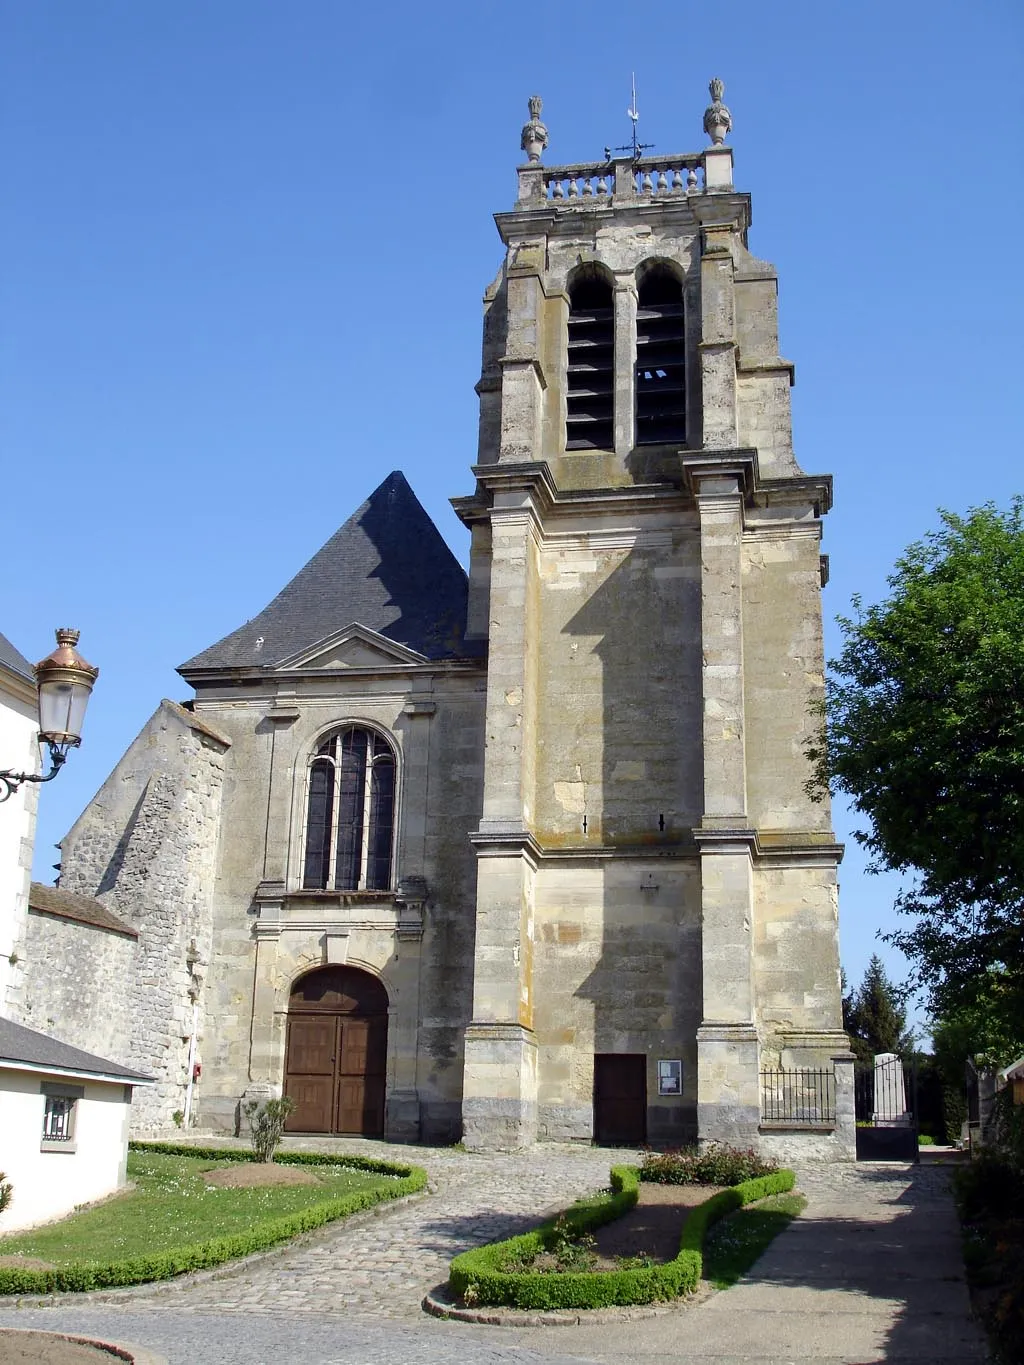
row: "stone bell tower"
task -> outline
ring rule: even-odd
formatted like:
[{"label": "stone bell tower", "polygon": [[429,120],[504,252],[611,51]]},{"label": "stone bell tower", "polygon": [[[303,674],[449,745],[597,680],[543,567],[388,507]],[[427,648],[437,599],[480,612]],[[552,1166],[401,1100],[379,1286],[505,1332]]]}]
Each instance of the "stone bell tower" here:
[{"label": "stone bell tower", "polygon": [[[467,1146],[520,1146],[541,1138],[631,1142],[720,1139],[780,1147],[805,1137],[837,1156],[847,1155],[848,1048],[841,1027],[836,885],[839,856],[827,806],[808,800],[805,744],[823,688],[820,525],[831,504],[831,478],[803,473],[792,451],[790,405],[793,366],[778,353],[776,270],[749,252],[750,196],[734,188],[729,112],[716,79],[704,118],[705,150],[547,167],[540,98],[530,99],[515,208],[496,217],[506,257],[485,298],[476,492],[454,503],[472,536],[468,635],[487,647],[486,742],[481,824],[470,836],[478,858],[473,1017],[466,1032],[463,1120]],[[831,1077],[831,1095],[803,1126],[765,1103],[765,1076],[782,1070]]]}]

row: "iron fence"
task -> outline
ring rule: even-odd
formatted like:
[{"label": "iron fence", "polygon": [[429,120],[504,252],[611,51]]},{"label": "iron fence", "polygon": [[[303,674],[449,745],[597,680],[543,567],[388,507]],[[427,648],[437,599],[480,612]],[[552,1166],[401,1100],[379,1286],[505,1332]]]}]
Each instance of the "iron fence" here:
[{"label": "iron fence", "polygon": [[799,1126],[833,1126],[836,1120],[835,1079],[834,1071],[829,1069],[781,1069],[765,1070],[760,1073],[762,1123]]}]

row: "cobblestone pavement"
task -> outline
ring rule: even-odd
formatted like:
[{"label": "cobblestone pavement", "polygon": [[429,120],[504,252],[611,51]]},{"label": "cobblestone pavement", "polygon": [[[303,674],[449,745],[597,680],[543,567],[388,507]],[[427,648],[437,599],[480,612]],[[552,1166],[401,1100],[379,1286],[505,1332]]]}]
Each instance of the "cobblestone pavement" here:
[{"label": "cobblestone pavement", "polygon": [[809,1196],[807,1214],[779,1239],[743,1286],[699,1304],[683,1304],[659,1315],[564,1328],[492,1328],[430,1319],[418,1307],[424,1291],[445,1279],[448,1261],[458,1250],[529,1227],[546,1211],[606,1183],[610,1163],[632,1159],[628,1152],[543,1146],[525,1154],[490,1156],[344,1140],[331,1148],[417,1162],[429,1171],[432,1193],[338,1223],[275,1253],[170,1284],[60,1300],[49,1307],[0,1308],[0,1324],[97,1335],[115,1341],[139,1341],[177,1365],[559,1365],[679,1365],[708,1360],[717,1365],[838,1365],[912,1361],[916,1365],[984,1360],[984,1352],[967,1312],[946,1168],[932,1166],[807,1167],[798,1171],[800,1188]]},{"label": "cobblestone pavement", "polygon": [[509,1236],[535,1225],[539,1216],[607,1183],[612,1162],[636,1159],[636,1153],[545,1145],[530,1153],[479,1155],[451,1149],[414,1148],[359,1140],[338,1140],[331,1145],[313,1140],[287,1144],[305,1150],[339,1150],[423,1165],[429,1172],[431,1193],[357,1215],[309,1235],[299,1243],[212,1275],[131,1292],[134,1304],[159,1309],[188,1305],[190,1309],[256,1313],[303,1311],[376,1319],[420,1319],[423,1294],[446,1279],[451,1257],[470,1246]]}]

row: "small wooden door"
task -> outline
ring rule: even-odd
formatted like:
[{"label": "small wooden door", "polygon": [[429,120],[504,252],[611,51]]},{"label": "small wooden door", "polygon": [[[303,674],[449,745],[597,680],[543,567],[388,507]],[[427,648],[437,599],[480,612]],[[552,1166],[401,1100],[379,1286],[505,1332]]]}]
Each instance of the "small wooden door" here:
[{"label": "small wooden door", "polygon": [[647,1057],[642,1054],[596,1054],[594,1077],[594,1137],[597,1144],[640,1146],[646,1141],[646,1083]]},{"label": "small wooden door", "polygon": [[351,968],[328,967],[306,975],[293,989],[288,1019],[284,1092],[297,1106],[285,1124],[288,1131],[383,1136],[384,1127],[387,1045],[387,996],[381,983],[368,974]]}]

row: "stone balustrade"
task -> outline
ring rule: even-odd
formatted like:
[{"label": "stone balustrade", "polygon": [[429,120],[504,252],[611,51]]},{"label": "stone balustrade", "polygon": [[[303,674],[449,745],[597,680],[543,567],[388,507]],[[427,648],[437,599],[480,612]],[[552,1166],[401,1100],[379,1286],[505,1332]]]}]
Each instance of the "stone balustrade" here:
[{"label": "stone balustrade", "polygon": [[518,209],[535,208],[546,204],[582,206],[635,201],[648,202],[732,188],[732,158],[730,149],[715,147],[702,152],[637,158],[622,157],[598,162],[546,167],[536,162],[519,167]]}]

